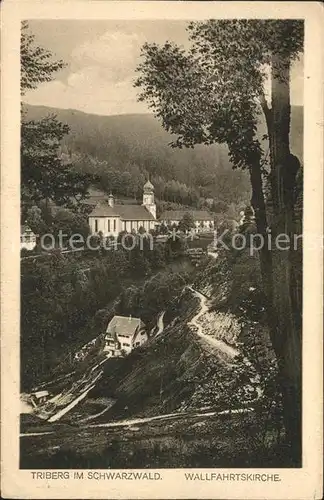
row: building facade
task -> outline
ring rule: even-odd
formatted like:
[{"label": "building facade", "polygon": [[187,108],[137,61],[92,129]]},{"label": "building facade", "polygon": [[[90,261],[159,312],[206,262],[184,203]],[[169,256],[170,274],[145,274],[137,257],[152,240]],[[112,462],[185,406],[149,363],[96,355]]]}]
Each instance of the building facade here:
[{"label": "building facade", "polygon": [[116,357],[129,354],[136,348],[144,344],[149,339],[145,328],[145,324],[138,318],[119,316],[114,316],[112,320],[109,323],[107,327],[105,338],[104,352],[106,352],[108,357]]},{"label": "building facade", "polygon": [[37,241],[36,242],[37,236],[27,225],[23,225],[21,228],[20,243],[20,250],[25,249],[29,251],[33,250],[35,248]]},{"label": "building facade", "polygon": [[177,226],[182,219],[186,213],[190,213],[193,218],[195,226],[194,229],[196,233],[212,231],[214,228],[214,218],[212,214],[206,211],[202,210],[169,210],[163,212],[160,217],[160,222],[167,226]]},{"label": "building facade", "polygon": [[89,223],[91,234],[97,234],[101,232],[104,237],[111,236],[117,237],[120,232],[125,231],[129,233],[133,231],[138,232],[140,228],[144,228],[146,232],[156,227],[156,205],[154,199],[154,187],[149,181],[144,185],[143,194],[143,201],[142,205],[123,205],[115,203],[114,197],[111,193],[108,198],[108,202],[102,202],[98,203],[94,210],[89,214]]}]

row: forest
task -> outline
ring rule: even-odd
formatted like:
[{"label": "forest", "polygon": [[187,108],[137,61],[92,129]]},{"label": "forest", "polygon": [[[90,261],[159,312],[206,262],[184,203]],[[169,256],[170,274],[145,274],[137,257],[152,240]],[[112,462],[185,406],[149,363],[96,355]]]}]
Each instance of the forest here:
[{"label": "forest", "polygon": [[82,256],[73,254],[63,255],[58,251],[35,259],[22,260],[21,267],[21,380],[22,388],[29,388],[45,377],[61,362],[67,351],[72,352],[79,345],[103,333],[118,303],[122,314],[140,314],[145,321],[150,320],[165,307],[188,279],[187,272],[192,270],[190,264],[183,266],[181,262],[184,248],[182,243],[170,241],[166,244],[155,244],[152,251],[148,242],[144,241],[144,245],[137,245],[131,250],[120,249],[110,251],[102,249],[83,252]]}]

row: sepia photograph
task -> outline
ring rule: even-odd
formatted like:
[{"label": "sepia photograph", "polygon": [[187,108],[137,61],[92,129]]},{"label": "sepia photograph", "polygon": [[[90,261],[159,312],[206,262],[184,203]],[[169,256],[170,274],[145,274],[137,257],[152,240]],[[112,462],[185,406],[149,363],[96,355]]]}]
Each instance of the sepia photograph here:
[{"label": "sepia photograph", "polygon": [[[300,16],[231,16],[219,13],[194,17],[193,10],[168,20],[159,15],[109,16],[65,16],[59,8],[57,16],[22,14],[15,26],[19,37],[19,82],[12,84],[20,94],[16,140],[17,176],[17,239],[17,319],[12,331],[19,331],[15,348],[18,371],[15,381],[17,394],[17,474],[27,474],[41,496],[41,484],[63,488],[65,480],[89,480],[93,485],[115,484],[110,498],[154,498],[168,471],[178,472],[194,497],[173,489],[176,498],[197,498],[199,483],[209,481],[207,496],[215,483],[240,483],[242,488],[269,487],[269,498],[278,497],[285,470],[303,471],[306,466],[307,428],[312,437],[319,409],[312,411],[306,398],[314,383],[309,370],[313,359],[315,371],[320,367],[319,357],[312,356],[321,326],[316,322],[319,293],[315,279],[313,293],[305,266],[317,265],[322,236],[313,231],[304,212],[313,195],[315,221],[318,211],[320,157],[309,166],[310,120],[306,112],[306,86],[310,77],[306,20]],[[134,491],[119,497],[116,482],[147,484],[146,495],[133,484]],[[305,310],[313,305],[314,327]],[[313,152],[319,151],[314,133]],[[250,498],[258,498],[256,489]]]},{"label": "sepia photograph", "polygon": [[303,212],[303,20],[215,20],[197,22],[32,20],[21,23],[21,81],[22,103],[21,138],[21,468],[301,467],[302,216]]}]

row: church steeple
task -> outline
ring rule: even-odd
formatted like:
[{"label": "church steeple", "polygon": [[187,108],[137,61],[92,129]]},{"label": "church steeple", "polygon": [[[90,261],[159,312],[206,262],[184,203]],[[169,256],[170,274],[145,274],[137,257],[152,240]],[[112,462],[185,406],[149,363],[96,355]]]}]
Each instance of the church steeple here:
[{"label": "church steeple", "polygon": [[143,190],[143,206],[145,206],[150,213],[156,218],[156,206],[154,200],[154,187],[152,183],[148,180],[145,184]]},{"label": "church steeple", "polygon": [[108,204],[110,207],[114,207],[114,197],[111,192],[108,197]]}]

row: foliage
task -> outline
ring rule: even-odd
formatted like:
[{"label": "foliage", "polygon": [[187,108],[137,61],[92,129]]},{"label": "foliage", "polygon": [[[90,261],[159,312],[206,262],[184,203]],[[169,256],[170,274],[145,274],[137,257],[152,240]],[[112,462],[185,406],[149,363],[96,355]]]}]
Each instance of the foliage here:
[{"label": "foliage", "polygon": [[22,120],[21,127],[21,182],[23,187],[22,194],[22,203],[31,201],[38,203],[43,199],[52,199],[59,205],[71,203],[71,198],[74,197],[78,200],[85,197],[92,178],[90,175],[80,174],[73,169],[72,165],[62,164],[59,154],[59,149],[61,140],[68,131],[67,126],[58,121],[55,116],[49,116],[40,121],[28,121]]},{"label": "foliage", "polygon": [[[98,310],[105,308],[136,280],[137,285],[121,296],[127,311],[136,309],[136,299],[132,290],[141,288],[138,283],[143,282],[159,269],[164,269],[171,256],[164,244],[157,244],[150,250],[149,241],[144,236],[141,247],[139,240],[133,250],[106,250],[102,247],[97,251],[87,251],[81,259],[78,255],[62,255],[56,252],[22,262],[21,289],[21,351],[22,385],[27,387],[39,380],[57,364],[58,357],[62,350],[69,351],[81,337],[89,333],[84,331],[85,326]],[[145,307],[146,314],[153,314],[158,303],[169,298],[178,291],[181,280],[178,275],[166,271],[156,282],[161,283],[155,293],[162,295],[155,298],[154,286],[150,290],[151,295],[145,299],[141,295],[141,307]],[[102,320],[110,314],[106,311],[96,314],[97,330]],[[162,294],[163,279],[168,284],[166,293]],[[59,215],[59,220],[66,216],[70,219],[70,214],[64,212]],[[101,241],[96,235],[96,241],[92,241],[93,246]],[[150,299],[155,306],[149,307]],[[68,223],[64,222],[64,228]]]},{"label": "foliage", "polygon": [[40,235],[46,232],[46,224],[42,216],[42,212],[40,208],[35,205],[33,205],[29,210],[28,208],[27,213],[26,222],[27,224],[32,230],[35,234]]},{"label": "foliage", "polygon": [[[289,133],[291,108],[290,103],[290,65],[303,49],[303,20],[214,20],[190,23],[188,28],[191,48],[187,51],[168,41],[161,47],[155,44],[145,44],[143,48],[143,61],[138,69],[141,73],[135,85],[141,87],[140,100],[146,100],[165,129],[178,136],[173,142],[173,147],[193,147],[197,144],[227,143],[229,155],[234,168],[248,169],[250,175],[252,194],[251,203],[255,211],[257,231],[266,238],[270,222],[272,237],[283,232],[291,236],[295,230],[294,213],[296,176],[300,165],[298,158],[291,154]],[[292,290],[302,291],[301,270],[296,251],[281,252],[276,248],[263,245],[260,252],[261,274],[268,312],[267,318],[271,333],[272,345],[276,353],[280,375],[280,387],[282,393],[286,438],[292,457],[296,464],[300,464],[301,456],[301,293]],[[274,215],[271,222],[264,196],[264,180],[269,178],[271,186],[271,199]],[[267,134],[261,139],[256,135],[262,112],[267,126]],[[271,106],[267,102],[263,85],[271,71]],[[269,140],[270,162],[261,141]],[[266,170],[270,163],[270,175]]]},{"label": "foliage", "polygon": [[190,212],[186,212],[183,216],[179,223],[178,228],[179,226],[179,230],[186,232],[190,231],[191,229],[195,227],[195,224],[193,216]]},{"label": "foliage", "polygon": [[[21,133],[21,197],[24,211],[26,205],[38,204],[43,199],[53,199],[58,205],[69,204],[72,196],[78,200],[85,198],[92,176],[82,175],[75,170],[71,164],[64,164],[59,155],[61,141],[69,130],[68,126],[58,121],[55,115],[50,115],[40,120],[27,120],[22,108]],[[21,93],[36,88],[38,84],[52,80],[54,73],[61,69],[65,64],[61,61],[53,61],[51,53],[43,48],[35,45],[34,36],[28,33],[28,23],[24,22],[22,26],[21,37]]]},{"label": "foliage", "polygon": [[232,201],[248,201],[250,194],[248,175],[244,172],[233,172],[228,158],[226,145],[209,147],[199,146],[193,150],[189,149],[177,150],[171,149],[168,145],[172,137],[161,128],[151,115],[135,115],[107,117],[80,113],[76,111],[28,106],[27,118],[39,120],[48,112],[55,113],[59,120],[69,125],[70,133],[64,137],[61,146],[61,155],[67,163],[73,163],[79,172],[93,174],[96,178],[96,185],[108,193],[112,191],[118,198],[135,198],[138,202],[142,200],[142,190],[148,176],[155,187],[158,213],[168,208],[175,209],[185,207],[201,208],[209,197],[221,200],[227,205]]},{"label": "foliage", "polygon": [[153,317],[165,309],[181,291],[186,283],[188,283],[190,278],[187,272],[172,273],[161,271],[148,279],[141,287],[132,286],[128,288],[122,293],[120,306],[123,314],[135,316],[140,316],[146,322],[151,321]]},{"label": "foliage", "polygon": [[28,23],[26,22],[22,22],[20,51],[21,65],[21,91],[23,95],[26,90],[34,89],[41,83],[52,80],[52,74],[56,72],[64,67],[64,62],[61,60],[53,61],[51,52],[35,44],[35,38],[28,30]]},{"label": "foliage", "polygon": [[156,44],[144,44],[142,53],[144,60],[137,70],[141,73],[136,82],[136,86],[142,88],[139,99],[146,101],[167,130],[179,137],[172,143],[174,147],[192,147],[197,144],[227,143],[231,160],[234,167],[248,168],[256,161],[260,161],[263,154],[261,143],[256,134],[258,123],[258,117],[261,112],[260,99],[264,99],[263,83],[267,76],[266,67],[271,61],[272,51],[277,50],[283,55],[289,54],[290,59],[296,58],[302,47],[302,37],[303,25],[301,21],[225,20],[211,20],[206,22],[193,22],[188,25],[189,37],[192,45],[188,52],[172,43],[167,42],[161,47]]},{"label": "foliage", "polygon": [[67,209],[61,208],[56,212],[52,223],[51,230],[53,235],[56,236],[58,235],[60,231],[66,235],[65,238],[69,238],[73,235],[81,235],[85,239],[89,236],[90,230],[86,217],[80,214],[71,211]]},{"label": "foliage", "polygon": [[159,227],[159,234],[164,235],[166,235],[168,232],[168,228],[163,222]]}]

